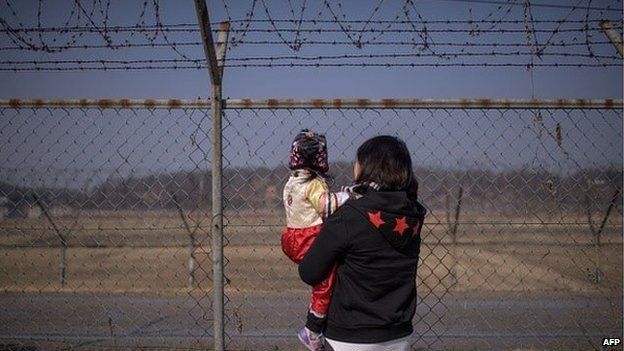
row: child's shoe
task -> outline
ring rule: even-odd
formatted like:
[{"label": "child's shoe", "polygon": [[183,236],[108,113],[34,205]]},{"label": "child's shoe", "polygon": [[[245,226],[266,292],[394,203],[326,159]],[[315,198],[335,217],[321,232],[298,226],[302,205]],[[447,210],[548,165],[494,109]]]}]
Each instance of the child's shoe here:
[{"label": "child's shoe", "polygon": [[324,341],[324,337],[320,334],[312,331],[305,327],[298,332],[298,338],[309,350],[314,351],[325,351]]}]

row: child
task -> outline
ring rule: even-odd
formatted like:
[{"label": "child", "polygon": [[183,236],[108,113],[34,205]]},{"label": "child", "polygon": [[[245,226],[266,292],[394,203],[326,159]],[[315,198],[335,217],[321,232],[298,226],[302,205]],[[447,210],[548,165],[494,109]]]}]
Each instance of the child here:
[{"label": "child", "polygon": [[[317,236],[325,219],[350,197],[347,192],[330,193],[326,181],[327,177],[326,173],[329,169],[326,142],[325,136],[304,129],[295,138],[291,146],[289,167],[291,171],[290,177],[284,188],[283,197],[286,215],[287,226],[282,235],[281,244],[283,252],[295,263],[300,263],[309,248]],[[334,270],[324,281],[314,286],[311,296],[310,306],[305,327],[298,332],[299,340],[310,350],[315,351],[324,350],[324,340],[322,336],[326,314],[330,302],[334,276]]]}]

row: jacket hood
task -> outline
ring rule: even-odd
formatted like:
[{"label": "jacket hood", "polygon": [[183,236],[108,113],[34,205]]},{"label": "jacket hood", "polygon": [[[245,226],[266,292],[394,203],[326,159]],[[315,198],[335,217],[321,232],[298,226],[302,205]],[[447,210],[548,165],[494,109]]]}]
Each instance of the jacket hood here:
[{"label": "jacket hood", "polygon": [[397,191],[392,192],[388,191],[378,191],[376,192],[371,192],[359,199],[350,202],[349,204],[359,212],[371,225],[377,229],[390,244],[394,249],[407,255],[418,254],[420,242],[420,235],[425,216],[427,212],[423,205],[416,201],[410,200],[405,192]]}]

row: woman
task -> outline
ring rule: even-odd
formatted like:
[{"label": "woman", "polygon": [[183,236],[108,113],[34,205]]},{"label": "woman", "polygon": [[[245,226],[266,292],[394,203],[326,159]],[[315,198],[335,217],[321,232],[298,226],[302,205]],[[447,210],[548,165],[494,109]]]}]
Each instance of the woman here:
[{"label": "woman", "polygon": [[413,174],[411,158],[404,142],[393,136],[378,136],[364,142],[357,150],[357,158],[354,168],[355,198],[348,201],[327,220],[317,238],[305,256],[299,267],[300,278],[309,285],[320,283],[337,263],[334,292],[327,316],[326,339],[335,350],[409,350],[409,337],[413,332],[412,320],[415,312],[416,302],[415,278],[421,240],[420,233],[426,211],[417,200],[417,183]]}]

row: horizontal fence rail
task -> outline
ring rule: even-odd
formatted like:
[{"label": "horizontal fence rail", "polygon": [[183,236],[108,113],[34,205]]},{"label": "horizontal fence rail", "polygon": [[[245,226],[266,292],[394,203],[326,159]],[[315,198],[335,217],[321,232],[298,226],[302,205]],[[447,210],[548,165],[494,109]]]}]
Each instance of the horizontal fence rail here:
[{"label": "horizontal fence rail", "polygon": [[[622,100],[557,99],[553,100],[437,99],[224,99],[223,104],[223,159],[225,326],[227,350],[296,349],[296,330],[303,326],[309,291],[298,279],[296,267],[282,253],[279,240],[285,222],[281,190],[290,172],[285,166],[292,137],[303,127],[327,134],[333,190],[352,182],[352,164],[356,149],[367,138],[383,133],[403,138],[412,154],[422,202],[430,211],[423,228],[423,242],[417,277],[418,300],[413,349],[587,349],[599,344],[602,337],[617,336],[622,327]],[[0,100],[0,345],[53,349],[167,348],[204,349],[212,346],[212,203],[212,135],[210,101],[177,99],[29,100]]]},{"label": "horizontal fence rail", "polygon": [[[246,108],[261,109],[299,109],[322,108],[330,109],[369,108],[394,108],[399,109],[422,108],[534,108],[561,109],[582,109],[611,108],[622,109],[624,101],[615,99],[487,99],[306,99],[223,99],[225,109],[242,109]],[[167,109],[190,108],[210,108],[211,104],[210,100],[172,99],[61,99],[55,100],[33,99],[11,99],[7,100],[0,100],[0,106],[17,108],[66,107],[99,108],[163,108]]]}]

